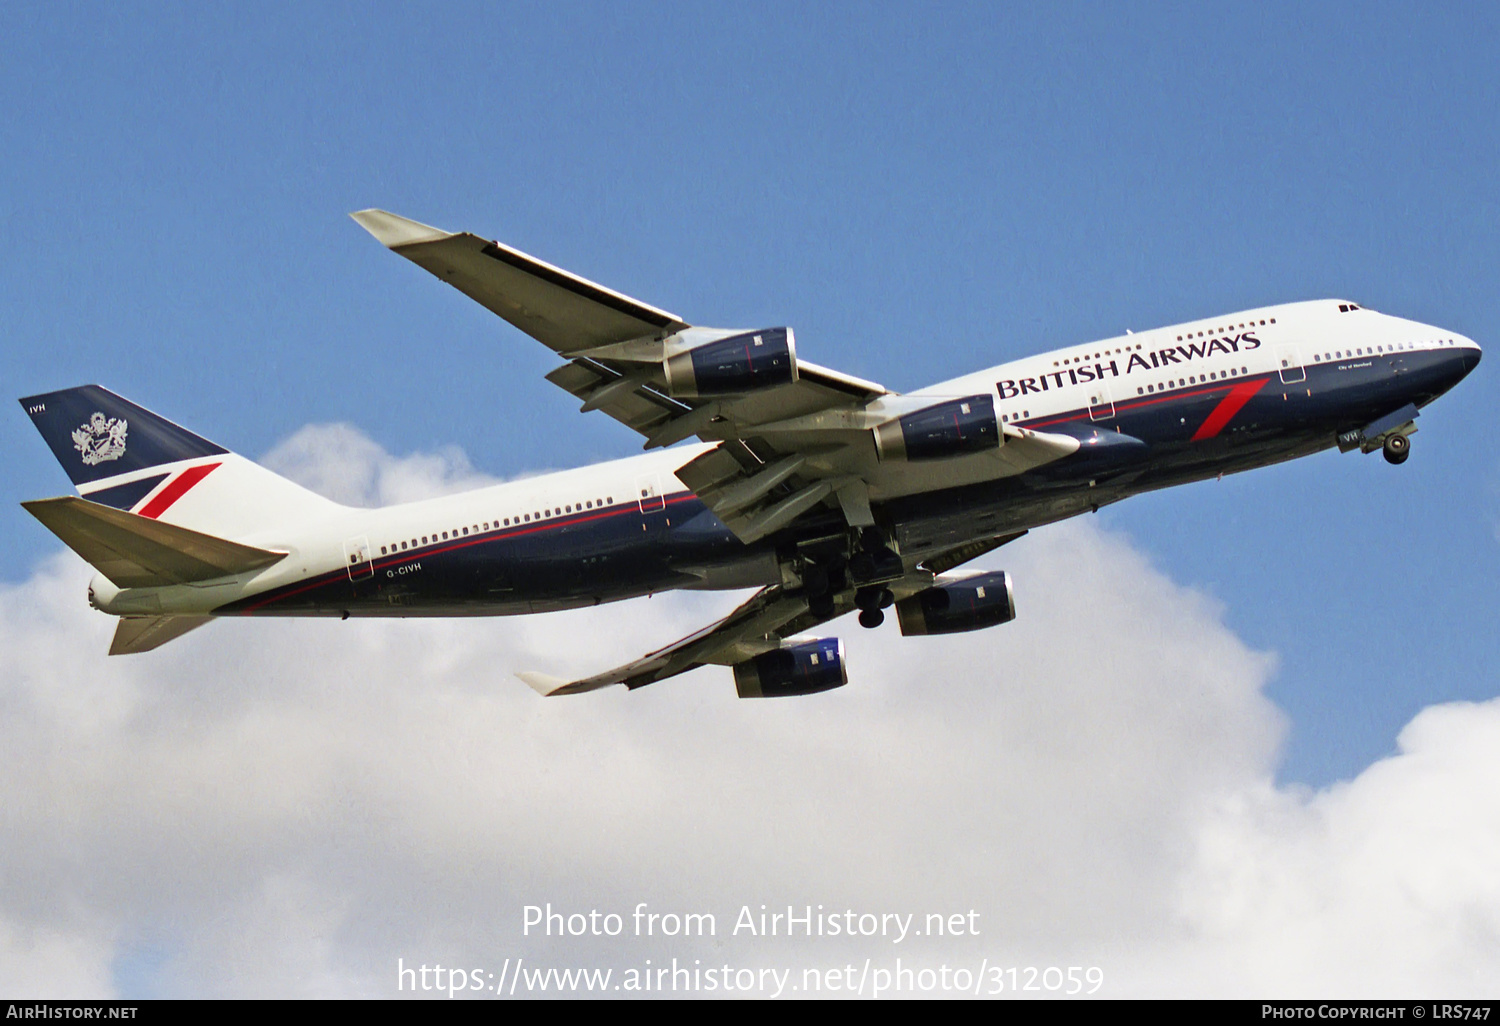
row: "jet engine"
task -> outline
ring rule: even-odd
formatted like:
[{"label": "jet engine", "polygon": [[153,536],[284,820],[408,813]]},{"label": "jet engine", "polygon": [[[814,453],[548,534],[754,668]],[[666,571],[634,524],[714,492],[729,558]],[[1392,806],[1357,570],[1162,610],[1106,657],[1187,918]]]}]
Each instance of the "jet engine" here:
[{"label": "jet engine", "polygon": [[899,601],[895,606],[903,636],[948,634],[972,631],[1005,623],[1014,619],[1016,615],[1010,576],[1007,572],[998,571],[936,579],[932,587]]},{"label": "jet engine", "polygon": [[761,654],[734,666],[736,688],[740,698],[796,696],[812,694],[843,686],[848,682],[842,643],[838,638],[824,638],[786,644],[782,648]]},{"label": "jet engine", "polygon": [[923,461],[970,454],[998,448],[1002,441],[993,395],[981,394],[940,403],[884,423],[874,429],[877,450],[881,460]]},{"label": "jet engine", "polygon": [[665,361],[664,368],[668,392],[675,397],[708,397],[746,393],[794,382],[798,379],[794,334],[790,328],[778,327],[721,338],[673,355]]}]

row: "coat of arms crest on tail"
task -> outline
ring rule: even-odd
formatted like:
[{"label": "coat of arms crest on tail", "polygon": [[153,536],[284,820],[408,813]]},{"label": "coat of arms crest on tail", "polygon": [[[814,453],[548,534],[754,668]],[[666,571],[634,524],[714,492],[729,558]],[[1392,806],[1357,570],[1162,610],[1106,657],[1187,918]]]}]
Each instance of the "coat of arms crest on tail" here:
[{"label": "coat of arms crest on tail", "polygon": [[81,454],[83,463],[90,466],[117,459],[126,452],[127,422],[124,418],[106,418],[102,412],[95,412],[88,422],[71,433],[75,447]]}]

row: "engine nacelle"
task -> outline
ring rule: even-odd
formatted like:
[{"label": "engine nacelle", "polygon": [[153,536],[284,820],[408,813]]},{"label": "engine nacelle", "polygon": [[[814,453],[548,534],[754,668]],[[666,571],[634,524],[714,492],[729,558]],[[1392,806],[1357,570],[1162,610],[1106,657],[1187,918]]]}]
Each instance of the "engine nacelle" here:
[{"label": "engine nacelle", "polygon": [[790,328],[780,327],[740,334],[712,341],[669,357],[664,365],[668,393],[675,397],[708,397],[746,393],[794,382],[798,379],[794,334]]},{"label": "engine nacelle", "polygon": [[848,682],[842,643],[838,638],[825,638],[789,644],[780,649],[764,653],[733,667],[738,696],[742,698],[795,696],[812,694],[843,686]]},{"label": "engine nacelle", "polygon": [[1014,620],[1016,614],[1010,576],[1006,571],[973,574],[969,576],[937,579],[933,587],[897,602],[895,606],[902,634],[906,636],[960,633],[994,626]]},{"label": "engine nacelle", "polygon": [[883,460],[921,461],[964,455],[996,449],[1001,445],[1001,433],[992,395],[981,394],[937,404],[880,425],[874,431],[878,455]]}]

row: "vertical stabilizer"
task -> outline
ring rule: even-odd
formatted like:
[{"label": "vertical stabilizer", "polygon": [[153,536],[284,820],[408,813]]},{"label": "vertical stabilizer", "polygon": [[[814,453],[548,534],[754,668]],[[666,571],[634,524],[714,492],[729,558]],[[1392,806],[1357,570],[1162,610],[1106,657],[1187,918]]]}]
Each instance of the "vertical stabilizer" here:
[{"label": "vertical stabilizer", "polygon": [[92,502],[226,538],[240,537],[282,524],[300,522],[334,513],[341,507],[196,434],[95,384],[20,399],[21,404],[82,496]]}]

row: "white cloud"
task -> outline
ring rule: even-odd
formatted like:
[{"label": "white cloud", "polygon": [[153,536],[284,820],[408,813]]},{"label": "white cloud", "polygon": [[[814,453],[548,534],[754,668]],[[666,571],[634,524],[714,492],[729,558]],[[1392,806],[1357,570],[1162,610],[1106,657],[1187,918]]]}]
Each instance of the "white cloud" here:
[{"label": "white cloud", "polygon": [[[1487,994],[1500,980],[1499,898],[1492,861],[1500,812],[1492,753],[1500,742],[1500,705],[1450,706],[1424,711],[1401,737],[1401,753],[1345,784],[1314,793],[1271,785],[1282,717],[1261,693],[1274,662],[1233,636],[1213,602],[1166,579],[1123,539],[1078,521],[1041,531],[996,554],[1016,574],[1020,619],[1000,629],[943,639],[909,639],[839,621],[852,663],[850,687],[805,699],[740,702],[725,671],[711,668],[642,690],[542,701],[511,675],[521,668],[573,674],[612,665],[698,627],[734,604],[735,596],[675,595],[566,614],[470,621],[239,621],[213,624],[151,655],[106,659],[110,621],[83,603],[87,568],[62,552],[25,584],[0,590],[0,821],[0,986],[13,993],[100,994],[115,985],[175,994],[391,995],[397,962],[497,969],[506,957],[617,966],[695,958],[751,966],[829,966],[849,960],[1103,966],[1108,993],[1430,993],[1438,983]],[[277,449],[276,466],[346,502],[388,501],[477,479],[461,454],[394,459],[350,427],[308,428]],[[980,911],[980,937],[958,941],[755,940],[725,937],[741,904],[909,912]],[[721,935],[711,942],[522,938],[521,906],[549,902],[564,909],[714,911]]]},{"label": "white cloud", "polygon": [[1353,780],[1318,792],[1277,791],[1265,785],[1246,787],[1206,818],[1200,832],[1199,857],[1183,881],[1179,909],[1189,933],[1198,941],[1191,973],[1179,982],[1208,993],[1227,985],[1244,991],[1255,978],[1278,980],[1283,993],[1310,996],[1389,994],[1494,994],[1500,976],[1500,868],[1492,854],[1500,848],[1500,700],[1481,703],[1456,703],[1424,709],[1400,734],[1397,754],[1376,763]]},{"label": "white cloud", "polygon": [[483,487],[497,481],[475,470],[464,451],[452,445],[433,453],[422,453],[391,460],[380,446],[353,426],[339,423],[307,425],[269,451],[262,461],[265,466],[329,498],[347,505],[371,507],[405,502]]}]

